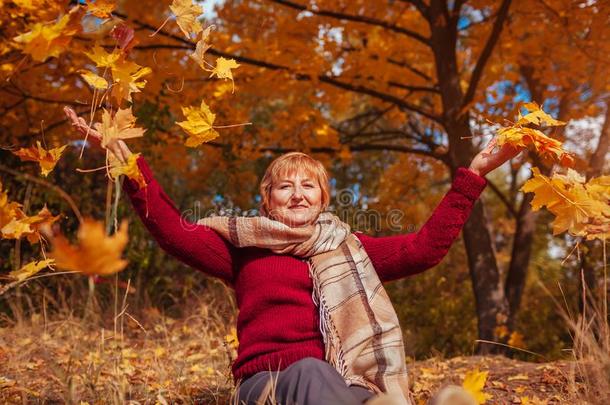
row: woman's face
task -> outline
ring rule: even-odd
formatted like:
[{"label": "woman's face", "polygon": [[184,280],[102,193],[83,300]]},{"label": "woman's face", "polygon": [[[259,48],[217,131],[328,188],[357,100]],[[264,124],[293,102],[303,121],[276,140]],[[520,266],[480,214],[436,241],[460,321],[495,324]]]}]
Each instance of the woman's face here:
[{"label": "woman's face", "polygon": [[298,171],[290,176],[284,176],[278,179],[272,186],[268,210],[271,218],[284,223],[290,227],[302,227],[314,222],[317,218],[321,210],[322,200],[322,192],[319,184],[314,178],[301,171]]}]

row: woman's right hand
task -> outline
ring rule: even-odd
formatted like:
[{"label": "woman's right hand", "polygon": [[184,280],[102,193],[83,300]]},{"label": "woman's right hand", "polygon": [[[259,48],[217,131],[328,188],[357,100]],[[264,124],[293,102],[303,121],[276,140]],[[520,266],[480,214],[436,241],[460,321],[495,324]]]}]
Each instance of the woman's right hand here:
[{"label": "woman's right hand", "polygon": [[[87,124],[84,118],[78,117],[75,111],[69,107],[65,106],[64,108],[64,112],[75,128],[82,134],[86,136],[91,136],[101,144],[102,138],[102,134]],[[110,141],[106,146],[121,163],[125,164],[132,153],[129,149],[124,141],[115,139]]]}]

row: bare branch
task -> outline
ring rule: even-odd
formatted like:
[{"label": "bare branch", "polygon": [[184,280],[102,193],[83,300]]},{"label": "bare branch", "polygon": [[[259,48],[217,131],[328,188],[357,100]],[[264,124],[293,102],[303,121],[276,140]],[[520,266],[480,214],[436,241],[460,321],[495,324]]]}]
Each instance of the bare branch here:
[{"label": "bare branch", "polygon": [[488,39],[474,68],[466,94],[463,101],[463,107],[467,105],[472,101],[485,66],[490,57],[495,46],[499,38],[511,4],[511,0],[503,0],[498,10],[497,16]]},{"label": "bare branch", "polygon": [[364,24],[381,27],[393,32],[405,35],[414,39],[428,46],[430,45],[430,39],[424,37],[418,33],[402,27],[397,26],[388,22],[371,17],[346,14],[329,10],[313,9],[303,5],[287,0],[267,0],[299,11],[307,11],[315,15],[362,23]]}]

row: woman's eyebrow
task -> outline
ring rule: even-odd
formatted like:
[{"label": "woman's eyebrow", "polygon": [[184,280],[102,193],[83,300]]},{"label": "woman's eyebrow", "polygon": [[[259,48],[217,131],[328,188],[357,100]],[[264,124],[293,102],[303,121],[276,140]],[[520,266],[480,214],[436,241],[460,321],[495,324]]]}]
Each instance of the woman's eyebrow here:
[{"label": "woman's eyebrow", "polygon": [[[284,179],[280,179],[279,183],[286,182],[293,183],[293,181],[289,179],[285,178]],[[305,178],[301,180],[304,182],[307,181],[312,181],[314,180],[309,178]]]}]

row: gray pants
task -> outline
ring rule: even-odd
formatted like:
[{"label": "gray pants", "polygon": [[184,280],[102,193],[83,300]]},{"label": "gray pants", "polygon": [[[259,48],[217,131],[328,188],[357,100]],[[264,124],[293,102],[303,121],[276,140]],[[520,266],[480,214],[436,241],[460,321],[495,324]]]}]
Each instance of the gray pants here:
[{"label": "gray pants", "polygon": [[[281,371],[262,371],[246,379],[238,386],[235,398],[238,405],[263,405],[267,404],[296,405],[351,405],[362,404],[374,396],[373,392],[365,388],[357,386],[348,386],[341,375],[326,361],[308,357],[294,363]],[[275,398],[275,402],[270,398]]]}]

